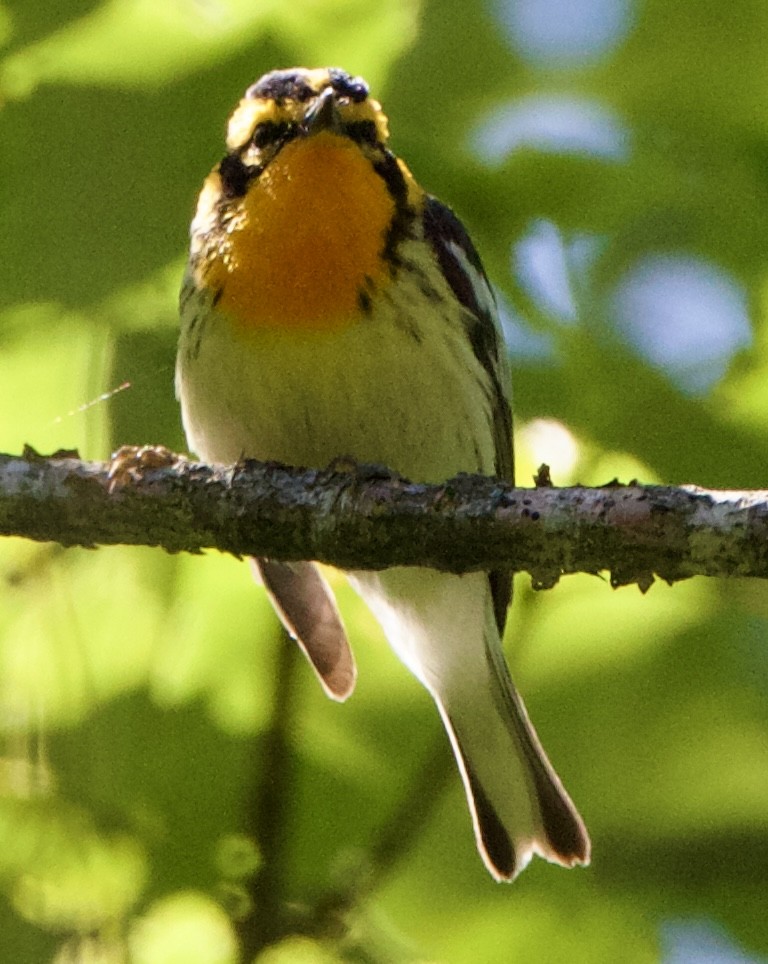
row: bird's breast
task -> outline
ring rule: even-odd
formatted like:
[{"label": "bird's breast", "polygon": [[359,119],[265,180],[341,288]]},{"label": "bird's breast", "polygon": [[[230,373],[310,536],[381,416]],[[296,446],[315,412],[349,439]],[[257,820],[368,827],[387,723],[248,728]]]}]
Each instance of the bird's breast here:
[{"label": "bird's breast", "polygon": [[391,266],[383,256],[387,232],[396,207],[384,181],[354,142],[328,132],[307,138],[298,138],[286,145],[258,177],[254,178],[243,198],[229,212],[219,240],[201,264],[199,282],[216,290],[219,305],[244,334],[256,330],[335,330],[354,323],[377,290],[390,283]]}]

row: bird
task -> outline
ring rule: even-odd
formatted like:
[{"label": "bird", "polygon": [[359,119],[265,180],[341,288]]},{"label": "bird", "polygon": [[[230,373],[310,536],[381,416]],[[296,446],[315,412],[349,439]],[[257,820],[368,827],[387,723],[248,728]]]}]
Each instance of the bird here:
[{"label": "bird", "polygon": [[[452,210],[424,190],[390,146],[387,116],[363,79],[338,68],[295,68],[271,70],[247,88],[228,121],[225,154],[205,180],[191,224],[189,256],[180,298],[181,327],[176,368],[176,390],[189,449],[208,463],[235,463],[246,458],[321,469],[340,457],[384,467],[415,482],[439,482],[464,471],[513,480],[510,378],[494,293],[468,232]],[[432,696],[446,731],[465,791],[479,853],[494,879],[511,882],[535,854],[567,867],[590,862],[590,840],[584,824],[543,749],[507,667],[501,643],[511,594],[511,573],[505,569],[456,575],[421,566],[345,573],[380,624],[393,651]],[[327,695],[342,702],[352,693],[358,671],[328,579],[314,563],[252,560],[281,621],[306,655]]]}]

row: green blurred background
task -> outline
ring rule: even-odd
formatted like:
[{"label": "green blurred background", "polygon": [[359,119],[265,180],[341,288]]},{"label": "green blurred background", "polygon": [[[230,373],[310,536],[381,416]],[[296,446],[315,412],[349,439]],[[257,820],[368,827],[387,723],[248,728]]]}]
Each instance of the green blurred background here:
[{"label": "green blurred background", "polygon": [[[462,794],[433,706],[387,648],[367,612],[339,578],[339,598],[357,644],[360,684],[348,705],[331,705],[282,639],[246,565],[214,555],[180,559],[149,550],[68,551],[7,539],[0,547],[0,962],[234,963],[244,933],[247,958],[268,962],[644,962],[729,964],[768,960],[768,599],[762,583],[704,581],[614,592],[597,577],[569,577],[552,592],[534,594],[520,576],[507,640],[510,662],[546,746],[591,828],[593,866],[569,874],[538,861],[511,887],[493,884],[476,855]],[[104,459],[118,444],[160,442],[184,448],[172,386],[178,290],[189,223],[200,181],[221,153],[225,118],[247,84],[274,66],[337,64],[368,79],[390,115],[394,146],[425,185],[458,210],[473,235],[502,299],[513,367],[521,483],[545,460],[557,484],[631,479],[739,488],[767,486],[768,332],[765,309],[768,225],[768,4],[763,0],[485,0],[262,0],[3,0],[0,14],[0,449],[77,447],[86,458]]]}]

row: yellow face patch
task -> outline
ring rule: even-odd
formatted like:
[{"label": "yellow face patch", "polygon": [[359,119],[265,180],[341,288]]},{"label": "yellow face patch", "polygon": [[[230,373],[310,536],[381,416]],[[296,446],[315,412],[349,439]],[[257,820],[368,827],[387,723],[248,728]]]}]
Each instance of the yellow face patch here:
[{"label": "yellow face patch", "polygon": [[383,180],[353,140],[327,131],[310,137],[299,137],[287,144],[252,183],[234,211],[218,257],[207,265],[205,283],[221,291],[217,305],[229,314],[242,330],[272,329],[324,331],[345,327],[361,315],[361,296],[376,286],[388,283],[388,263],[382,259],[386,233],[394,213],[394,202]]},{"label": "yellow face patch", "polygon": [[[226,141],[228,150],[234,151],[243,149],[248,143],[257,127],[263,122],[280,123],[301,123],[306,112],[307,104],[289,100],[280,105],[263,99],[243,98],[233,113],[228,124]],[[338,104],[339,113],[346,124],[364,121],[368,121],[374,124],[379,142],[386,145],[389,135],[387,119],[378,101],[367,97],[366,100],[358,103],[348,100]],[[323,77],[327,79],[327,71],[318,71]],[[252,160],[259,160],[256,155]]]}]

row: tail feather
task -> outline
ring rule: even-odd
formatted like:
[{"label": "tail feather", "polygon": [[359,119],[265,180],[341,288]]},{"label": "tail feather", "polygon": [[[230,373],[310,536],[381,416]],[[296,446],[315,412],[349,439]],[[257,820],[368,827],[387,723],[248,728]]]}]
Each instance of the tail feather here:
[{"label": "tail feather", "polygon": [[397,654],[430,692],[440,712],[463,780],[479,851],[490,873],[499,881],[512,881],[535,854],[565,866],[589,863],[590,840],[582,820],[548,760],[510,676],[501,647],[487,576],[481,573],[453,576],[422,569],[393,569],[379,574],[355,573],[352,580],[377,617]]},{"label": "tail feather", "polygon": [[590,840],[583,821],[548,758],[529,717],[523,701],[512,681],[495,628],[491,625],[486,632],[486,655],[491,678],[492,691],[497,695],[496,703],[513,739],[516,750],[522,754],[527,762],[529,774],[535,789],[542,829],[548,845],[538,852],[548,860],[567,866],[590,863]]},{"label": "tail feather", "polygon": [[275,610],[287,631],[297,642],[315,671],[327,695],[338,701],[344,701],[354,689],[356,678],[356,666],[333,594],[317,567],[313,563],[299,562],[287,564],[271,560],[253,558],[251,562],[256,576],[263,583]]},{"label": "tail feather", "polygon": [[590,861],[591,847],[590,840],[582,819],[578,813],[556,774],[550,767],[534,766],[531,771],[535,782],[543,828],[549,845],[547,852],[544,856],[564,866],[585,865]]},{"label": "tail feather", "polygon": [[526,867],[533,853],[567,867],[589,863],[590,843],[583,821],[548,760],[509,676],[494,681],[507,691],[505,701],[510,711],[505,719],[477,711],[470,717],[463,713],[452,717],[443,706],[438,696],[433,694],[444,721],[464,784],[479,852],[491,874],[499,881],[511,881]]},{"label": "tail feather", "polygon": [[[452,742],[460,769],[465,780],[468,792],[468,797],[479,850],[487,867],[496,879],[506,881],[512,880],[519,870],[515,844],[486,794],[481,783],[469,764],[453,731],[454,738]],[[452,725],[448,724],[450,733],[453,729]]]}]

